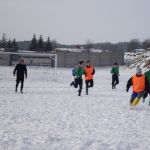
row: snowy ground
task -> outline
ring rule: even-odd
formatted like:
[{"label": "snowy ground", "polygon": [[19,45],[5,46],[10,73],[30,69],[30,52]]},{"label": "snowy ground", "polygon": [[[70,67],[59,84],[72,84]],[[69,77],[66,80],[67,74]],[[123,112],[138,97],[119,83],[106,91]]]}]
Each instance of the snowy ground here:
[{"label": "snowy ground", "polygon": [[95,82],[95,86],[89,92],[89,96],[85,95],[85,87],[84,87],[81,98],[77,96],[77,90],[69,86],[72,79],[70,69],[58,69],[57,81],[52,70],[45,68],[28,68],[28,78],[25,82],[24,94],[14,93],[15,79],[12,75],[13,67],[0,67],[0,144],[0,150],[150,150],[150,107],[146,104],[140,103],[134,110],[130,110],[129,101],[131,91],[127,94],[125,90],[126,82],[129,79],[133,72],[128,70],[120,70],[120,83],[115,91],[111,89],[111,81],[110,68],[102,68],[96,69]]}]

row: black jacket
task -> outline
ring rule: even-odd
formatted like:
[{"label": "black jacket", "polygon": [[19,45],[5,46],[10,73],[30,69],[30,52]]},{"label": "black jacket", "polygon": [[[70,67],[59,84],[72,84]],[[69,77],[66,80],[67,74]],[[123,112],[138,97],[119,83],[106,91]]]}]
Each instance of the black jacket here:
[{"label": "black jacket", "polygon": [[[132,76],[128,81],[126,87],[126,91],[128,91],[131,85],[132,86],[133,85],[132,80]],[[149,83],[147,77],[145,77],[145,85],[146,83],[145,87],[145,91],[147,91],[149,87]],[[136,75],[138,77],[142,76],[140,74],[140,76]]]},{"label": "black jacket", "polygon": [[27,69],[25,64],[17,64],[13,72],[14,76],[15,75],[17,71],[17,79],[22,79],[23,81],[24,77],[24,74],[27,78]]}]

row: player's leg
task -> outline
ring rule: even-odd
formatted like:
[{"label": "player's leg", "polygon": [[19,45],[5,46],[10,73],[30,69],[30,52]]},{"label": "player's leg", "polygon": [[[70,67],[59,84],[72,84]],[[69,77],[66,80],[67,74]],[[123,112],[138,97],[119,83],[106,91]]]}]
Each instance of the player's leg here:
[{"label": "player's leg", "polygon": [[85,80],[86,88],[86,95],[88,95],[88,88],[89,84],[88,80]]},{"label": "player's leg", "polygon": [[74,83],[75,84],[73,84],[75,88],[77,88],[79,84],[79,79],[77,78],[75,78]]},{"label": "player's leg", "polygon": [[133,106],[136,106],[139,102],[141,98],[142,96],[143,98],[144,92],[144,91],[137,93],[137,96],[133,102]]},{"label": "player's leg", "polygon": [[115,78],[113,74],[112,76],[112,89],[114,89],[115,85]]},{"label": "player's leg", "polygon": [[16,83],[15,92],[17,92],[18,87],[20,80],[18,79],[16,79]]},{"label": "player's leg", "polygon": [[78,96],[81,96],[82,87],[83,83],[83,79],[79,79],[79,91]]},{"label": "player's leg", "polygon": [[117,74],[115,77],[115,87],[118,83],[119,85],[119,78]]},{"label": "player's leg", "polygon": [[93,87],[94,84],[93,79],[91,80],[89,80],[89,86],[87,87]]},{"label": "player's leg", "polygon": [[23,93],[24,80],[21,80],[21,87],[20,92]]},{"label": "player's leg", "polygon": [[133,106],[133,103],[137,96],[137,93],[133,92],[130,99],[130,105]]}]

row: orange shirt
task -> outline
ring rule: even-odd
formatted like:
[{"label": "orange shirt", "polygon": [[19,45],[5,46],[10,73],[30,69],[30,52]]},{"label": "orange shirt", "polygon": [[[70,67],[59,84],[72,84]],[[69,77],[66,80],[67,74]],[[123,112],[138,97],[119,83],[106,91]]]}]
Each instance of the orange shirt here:
[{"label": "orange shirt", "polygon": [[136,92],[141,92],[145,90],[145,75],[140,75],[142,76],[138,77],[135,75],[131,77],[133,78],[132,79],[133,91]]},{"label": "orange shirt", "polygon": [[93,66],[87,67],[87,66],[84,68],[85,72],[85,80],[92,80],[93,78],[94,67]]}]

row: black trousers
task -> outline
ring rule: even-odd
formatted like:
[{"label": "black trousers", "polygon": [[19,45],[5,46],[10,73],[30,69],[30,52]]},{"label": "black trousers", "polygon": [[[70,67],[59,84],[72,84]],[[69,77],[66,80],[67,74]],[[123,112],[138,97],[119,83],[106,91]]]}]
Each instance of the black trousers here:
[{"label": "black trousers", "polygon": [[82,89],[83,85],[83,79],[81,78],[75,78],[74,86],[76,89],[79,85],[79,92],[78,90],[79,94],[78,94],[80,97]]},{"label": "black trousers", "polygon": [[145,91],[144,94],[143,98],[145,99],[148,95],[149,94],[150,96],[150,88],[147,88],[149,89]]},{"label": "black trousers", "polygon": [[24,81],[24,79],[17,79],[16,82],[16,92],[18,87],[18,86],[21,81],[21,86],[20,91],[24,90],[23,89]]},{"label": "black trousers", "polygon": [[88,88],[93,87],[94,83],[92,78],[91,80],[85,80],[86,88]]},{"label": "black trousers", "polygon": [[119,85],[119,78],[117,74],[113,74],[115,75],[112,75],[112,87],[115,87],[118,83]]}]

